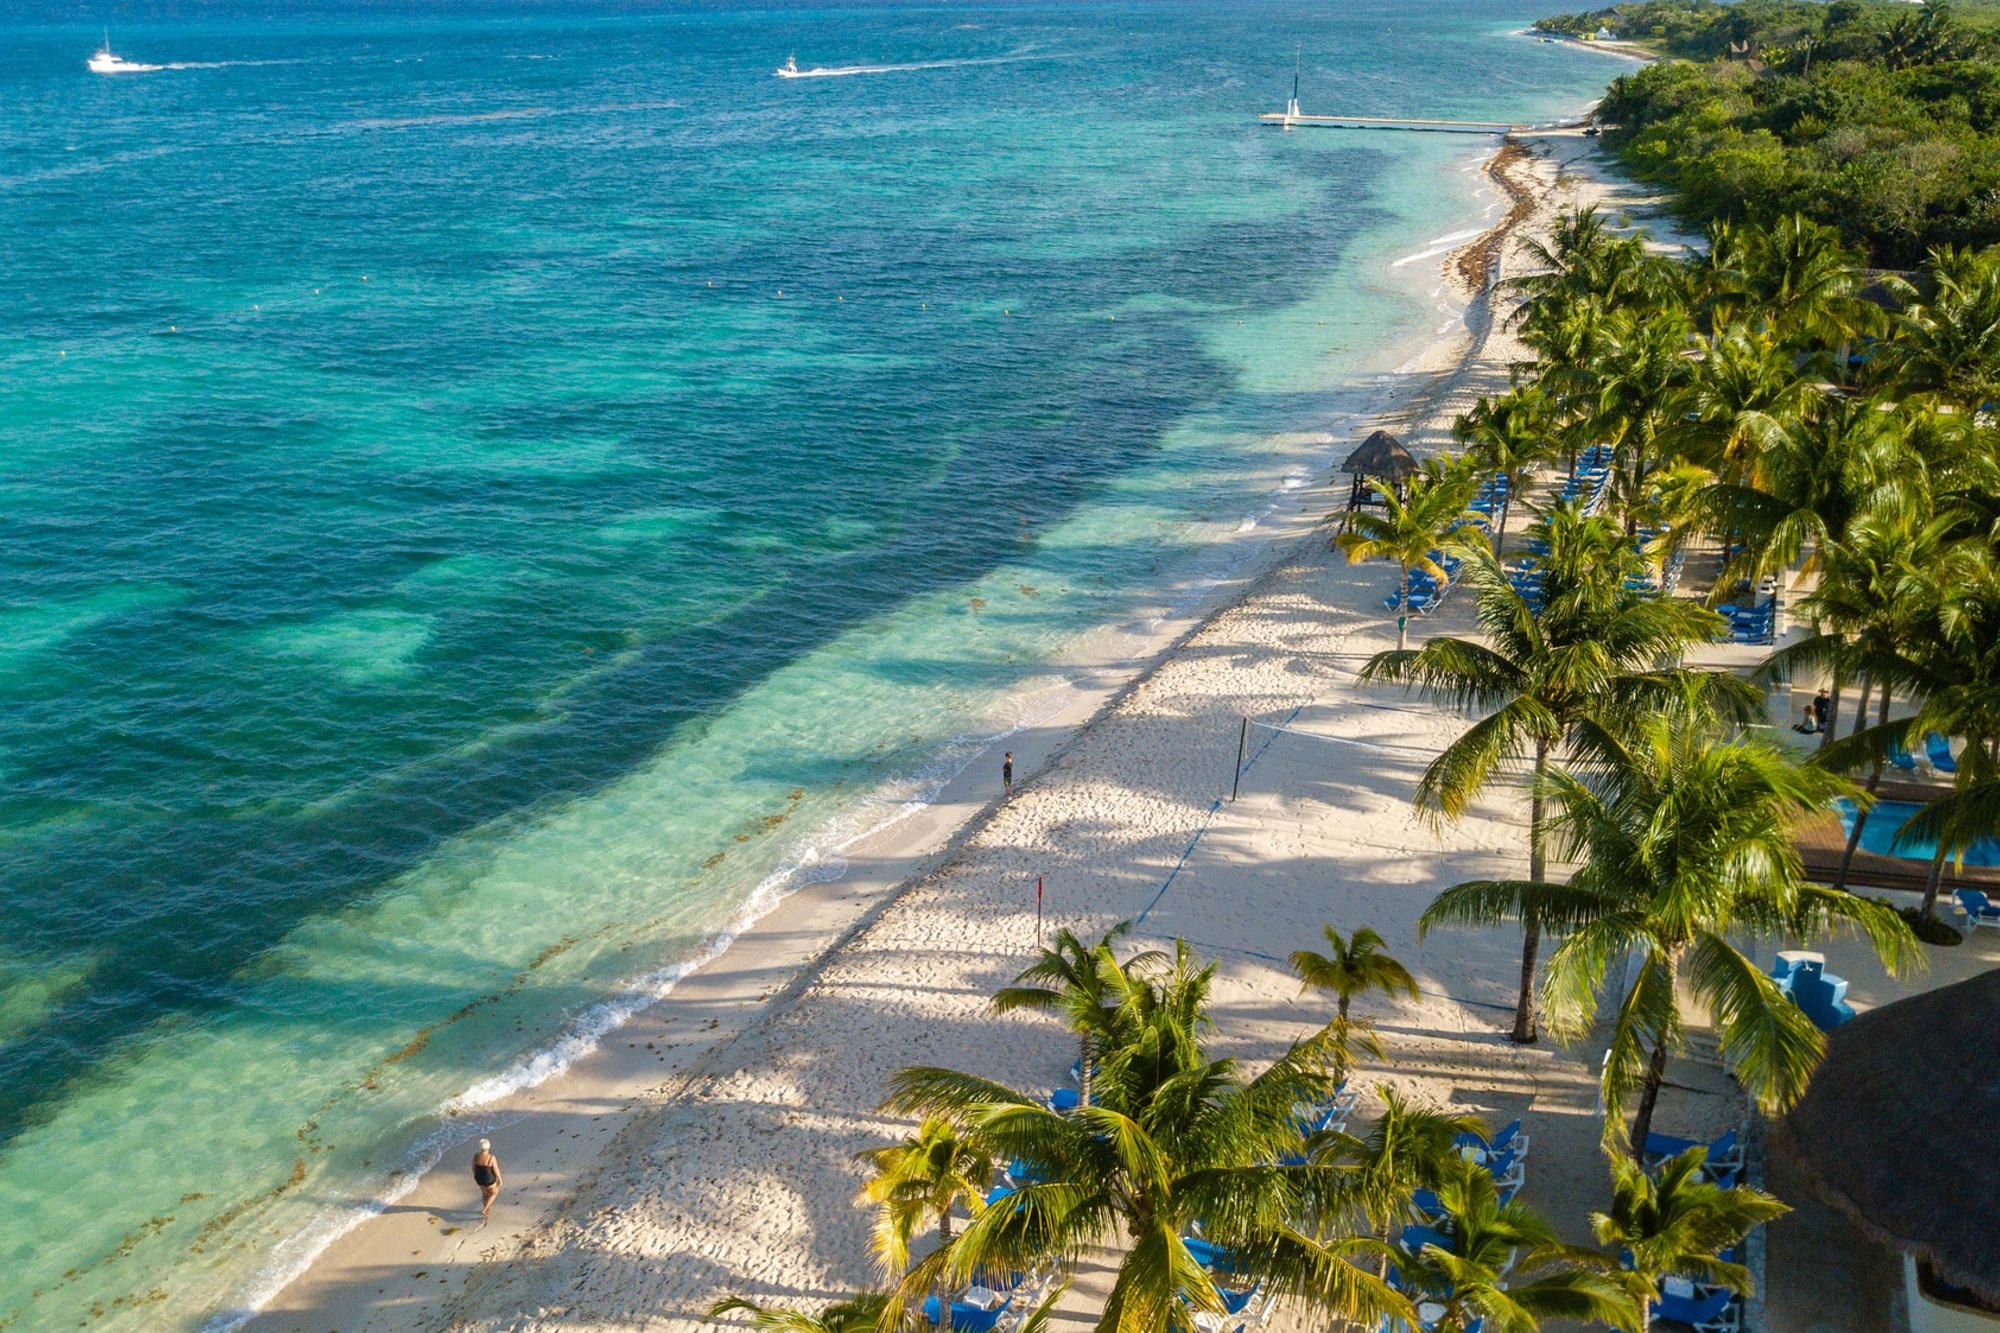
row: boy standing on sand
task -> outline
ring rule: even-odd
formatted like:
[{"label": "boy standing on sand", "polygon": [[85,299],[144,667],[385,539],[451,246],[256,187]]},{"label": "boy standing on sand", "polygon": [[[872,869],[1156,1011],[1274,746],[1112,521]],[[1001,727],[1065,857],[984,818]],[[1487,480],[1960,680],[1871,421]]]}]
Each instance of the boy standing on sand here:
[{"label": "boy standing on sand", "polygon": [[1013,752],[1007,751],[1003,759],[1002,774],[1005,797],[1011,799],[1013,792]]}]

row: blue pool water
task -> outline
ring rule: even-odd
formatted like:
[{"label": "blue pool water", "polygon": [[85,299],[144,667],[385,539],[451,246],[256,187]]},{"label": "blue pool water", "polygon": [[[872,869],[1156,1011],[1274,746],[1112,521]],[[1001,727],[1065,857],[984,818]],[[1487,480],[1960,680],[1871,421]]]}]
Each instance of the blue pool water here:
[{"label": "blue pool water", "polygon": [[[1917,836],[1899,844],[1899,836],[1905,823],[1924,807],[1916,803],[1880,799],[1874,804],[1864,825],[1858,849],[1879,855],[1929,862],[1936,851],[1936,839]],[[2000,866],[2000,839],[1988,836],[1979,839],[1963,852],[1964,864],[1983,867]],[[1837,802],[1844,828],[1851,836],[1857,808],[1854,802],[1843,798]]]},{"label": "blue pool water", "polygon": [[[254,1294],[336,1202],[371,1197],[508,1090],[544,1076],[717,935],[800,877],[837,873],[842,842],[898,812],[1032,710],[1079,634],[1159,614],[1223,572],[1217,545],[1326,464],[1364,385],[1439,328],[1436,258],[1484,223],[1477,138],[1262,130],[1253,114],[1281,106],[1303,41],[1307,108],[1533,121],[1594,98],[1615,62],[1508,35],[1545,5],[1464,0],[736,6],[689,3],[13,0],[0,17],[0,1031],[0,1328],[192,1326]],[[145,75],[87,74],[101,26]],[[787,53],[821,78],[773,79]]]}]

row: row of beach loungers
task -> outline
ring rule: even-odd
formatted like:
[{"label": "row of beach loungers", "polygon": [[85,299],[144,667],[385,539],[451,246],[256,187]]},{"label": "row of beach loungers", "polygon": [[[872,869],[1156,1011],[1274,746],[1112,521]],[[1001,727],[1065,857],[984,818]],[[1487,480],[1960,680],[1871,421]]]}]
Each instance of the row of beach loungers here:
[{"label": "row of beach loungers", "polygon": [[[1728,1290],[1688,1279],[1666,1278],[1652,1304],[1652,1320],[1675,1320],[1702,1333],[1738,1333],[1741,1321],[1740,1299]],[[1476,1135],[1460,1135],[1456,1145],[1494,1172],[1502,1201],[1510,1200],[1524,1182],[1529,1140],[1518,1119],[1488,1140]],[[1407,1227],[1402,1234],[1403,1247],[1412,1251],[1431,1244],[1451,1252],[1453,1243],[1441,1205],[1428,1191],[1418,1191],[1412,1201],[1430,1221]],[[1737,1130],[1731,1130],[1707,1145],[1705,1173],[1723,1188],[1734,1187],[1744,1170],[1745,1158]],[[1698,1143],[1655,1132],[1647,1136],[1643,1158],[1649,1171]],[[1418,1299],[1419,1329],[1430,1330],[1444,1313],[1443,1306]],[[1399,1320],[1385,1322],[1381,1333],[1417,1333]],[[1729,1262],[1741,1262],[1739,1251],[1732,1249],[1717,1256]],[[1473,1321],[1466,1333],[1480,1333],[1483,1321]],[[1400,1276],[1392,1270],[1391,1283],[1400,1284]]]},{"label": "row of beach loungers", "polygon": [[1594,514],[1601,508],[1608,493],[1614,451],[1610,446],[1596,445],[1586,449],[1578,456],[1575,467],[1559,492],[1559,499],[1565,503],[1580,502],[1584,514]]},{"label": "row of beach loungers", "polygon": [[1779,609],[1779,596],[1775,578],[1766,576],[1746,604],[1726,603],[1714,608],[1727,621],[1729,641],[1746,644],[1770,644],[1774,640],[1777,613]]},{"label": "row of beach loungers", "polygon": [[[1427,571],[1412,569],[1409,575],[1409,611],[1420,616],[1428,615],[1442,602],[1463,562],[1459,559],[1434,548],[1428,556],[1445,571],[1446,581],[1442,586]],[[1468,506],[1471,516],[1454,525],[1453,531],[1469,526],[1492,527],[1508,496],[1508,479],[1497,473],[1488,476]],[[1399,591],[1390,593],[1384,600],[1385,609],[1392,611],[1397,609],[1400,598]]]},{"label": "row of beach loungers", "polygon": [[[1594,513],[1601,507],[1608,492],[1613,451],[1607,446],[1591,446],[1579,455],[1574,468],[1558,492],[1558,499],[1565,503],[1580,502],[1585,513]],[[1532,610],[1539,613],[1544,606],[1546,571],[1539,561],[1548,551],[1547,543],[1538,539],[1529,542],[1528,553],[1509,573],[1510,583]]]},{"label": "row of beach loungers", "polygon": [[[951,1326],[966,1333],[1009,1333],[1038,1301],[1054,1275],[1051,1270],[1032,1273],[986,1274],[951,1300]],[[1182,1240],[1189,1251],[1210,1275],[1223,1299],[1226,1312],[1190,1311],[1187,1323],[1199,1333],[1250,1333],[1269,1313],[1269,1300],[1258,1283],[1231,1280],[1240,1269],[1230,1249],[1206,1239],[1198,1222]],[[1702,1333],[1738,1333],[1741,1305],[1732,1292],[1670,1277],[1651,1306],[1654,1320],[1676,1320]],[[1460,1153],[1491,1172],[1503,1204],[1524,1186],[1531,1139],[1518,1118],[1495,1134],[1461,1133],[1453,1143]],[[1410,1201],[1421,1220],[1400,1233],[1404,1247],[1414,1252],[1429,1244],[1451,1252],[1450,1218],[1436,1194],[1419,1188]],[[1295,1117],[1302,1137],[1344,1130],[1356,1107],[1359,1094],[1343,1085],[1323,1104],[1296,1106]],[[1733,1129],[1707,1145],[1705,1172],[1725,1189],[1737,1183],[1746,1163],[1738,1132]],[[1041,1176],[1031,1164],[1016,1160],[1000,1173],[985,1199],[989,1207]],[[1643,1161],[1650,1170],[1698,1143],[1653,1132],[1646,1137]],[[1385,1323],[1381,1333],[1427,1333],[1444,1314],[1442,1305],[1417,1299],[1420,1323],[1414,1329],[1398,1320]],[[1045,1105],[1058,1112],[1074,1111],[1081,1101],[1076,1087],[1053,1090]],[[925,1316],[933,1326],[939,1322],[940,1302],[934,1296],[925,1302]],[[1389,1280],[1401,1290],[1402,1276],[1392,1267]],[[1475,1321],[1465,1333],[1482,1333],[1483,1321]],[[1733,1250],[1719,1257],[1739,1263]],[[1072,1080],[1080,1075],[1080,1065],[1071,1065]]]},{"label": "row of beach loungers", "polygon": [[[1626,587],[1632,591],[1648,595],[1671,595],[1677,590],[1685,564],[1685,551],[1677,548],[1667,558],[1657,580],[1650,571],[1626,579]],[[1634,540],[1634,548],[1643,553],[1647,546],[1665,536],[1669,529],[1665,528],[1644,527],[1637,530]]]},{"label": "row of beach loungers", "polygon": [[[1501,1203],[1509,1202],[1525,1183],[1526,1163],[1531,1141],[1518,1118],[1490,1138],[1473,1132],[1456,1135],[1454,1145],[1461,1154],[1483,1166],[1492,1174]],[[1406,1227],[1400,1235],[1404,1249],[1415,1252],[1432,1245],[1448,1253],[1455,1253],[1455,1242],[1449,1230],[1450,1219],[1435,1193],[1421,1188],[1412,1194],[1412,1206],[1425,1220]],[[1392,1268],[1389,1275],[1390,1284],[1413,1298],[1420,1319],[1415,1328],[1399,1320],[1384,1321],[1381,1333],[1428,1333],[1445,1313],[1442,1305],[1422,1299],[1424,1292],[1407,1290],[1401,1273]],[[1473,1320],[1465,1333],[1481,1333],[1484,1320]]]},{"label": "row of beach loungers", "polygon": [[[1701,1333],[1738,1333],[1742,1326],[1742,1299],[1729,1289],[1685,1278],[1671,1277],[1662,1280],[1659,1295],[1652,1301],[1651,1316],[1654,1321],[1670,1320]],[[1708,1149],[1703,1170],[1710,1180],[1724,1188],[1732,1188],[1739,1182],[1747,1162],[1739,1131],[1733,1128],[1708,1144],[1659,1133],[1647,1134],[1641,1161],[1650,1171],[1692,1147],[1701,1146]],[[1722,1251],[1717,1257],[1725,1262],[1743,1263],[1741,1246]]]}]

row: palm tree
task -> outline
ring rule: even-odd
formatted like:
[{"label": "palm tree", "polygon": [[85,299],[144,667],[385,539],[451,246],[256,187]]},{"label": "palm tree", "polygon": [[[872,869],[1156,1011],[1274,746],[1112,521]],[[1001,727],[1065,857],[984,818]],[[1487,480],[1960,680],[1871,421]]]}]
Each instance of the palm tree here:
[{"label": "palm tree", "polygon": [[1884,370],[1901,395],[1923,395],[1969,411],[2000,396],[2000,261],[1991,253],[1945,247],[1933,250],[1925,270],[1935,287],[1931,300],[1907,304],[1896,320],[1893,336],[1883,351]]},{"label": "palm tree", "polygon": [[998,991],[991,1003],[997,1013],[1024,1009],[1060,1015],[1079,1040],[1079,1101],[1090,1103],[1099,1044],[1115,1043],[1121,1002],[1129,992],[1124,968],[1150,965],[1164,960],[1165,954],[1149,950],[1121,965],[1114,956],[1113,945],[1132,928],[1130,921],[1113,925],[1095,945],[1087,945],[1068,928],[1057,931],[1053,946],[1042,950],[1038,959],[1016,977],[1016,984]]},{"label": "palm tree", "polygon": [[1684,1276],[1746,1295],[1752,1289],[1751,1273],[1741,1264],[1718,1257],[1741,1242],[1751,1230],[1791,1210],[1764,1192],[1744,1186],[1726,1189],[1702,1178],[1707,1149],[1698,1145],[1663,1163],[1656,1178],[1629,1157],[1611,1157],[1613,1193],[1609,1209],[1590,1214],[1594,1235],[1600,1245],[1623,1253],[1643,1331],[1650,1328],[1652,1296],[1665,1276]]},{"label": "palm tree", "polygon": [[733,1297],[714,1302],[706,1312],[713,1320],[732,1312],[741,1311],[752,1315],[751,1327],[759,1333],[874,1333],[881,1328],[883,1318],[891,1309],[891,1292],[861,1292],[830,1304],[816,1314],[794,1309],[761,1306],[745,1298]]},{"label": "palm tree", "polygon": [[1846,350],[1856,338],[1880,328],[1885,321],[1881,310],[1858,295],[1867,281],[1858,257],[1844,246],[1837,230],[1793,213],[1767,226],[1746,228],[1742,267],[1746,305],[1764,336],[1776,343],[1822,350],[1835,349],[1830,368],[1836,381],[1847,381]]},{"label": "palm tree", "polygon": [[1624,1283],[1610,1271],[1610,1262],[1597,1251],[1563,1244],[1549,1223],[1518,1200],[1501,1203],[1493,1177],[1483,1166],[1459,1159],[1449,1167],[1436,1192],[1446,1212],[1450,1251],[1428,1242],[1416,1250],[1397,1245],[1394,1259],[1403,1287],[1443,1310],[1429,1326],[1440,1333],[1461,1333],[1479,1320],[1490,1333],[1536,1333],[1544,1319],[1603,1322],[1620,1329],[1638,1329],[1642,1317]]},{"label": "palm tree", "polygon": [[1707,249],[1691,257],[1682,267],[1682,302],[1710,341],[1711,353],[1727,331],[1736,326],[1746,295],[1747,238],[1743,229],[1724,218],[1709,223]]},{"label": "palm tree", "polygon": [[[1819,813],[1850,785],[1833,773],[1794,763],[1761,739],[1719,740],[1718,728],[1657,716],[1635,723],[1626,764],[1588,778],[1553,770],[1546,780],[1564,853],[1584,859],[1571,881],[1571,931],[1549,960],[1544,979],[1551,1027],[1567,1036],[1588,1031],[1602,996],[1616,1001],[1611,1044],[1602,1077],[1608,1143],[1623,1137],[1625,1097],[1635,1086],[1641,1095],[1630,1141],[1634,1153],[1642,1152],[1669,1055],[1683,1039],[1682,990],[1711,1015],[1738,1080],[1768,1113],[1781,1110],[1799,1097],[1823,1050],[1823,1037],[1804,1014],[1731,940],[1739,932],[1782,934],[1806,940],[1839,928],[1863,934],[1893,975],[1923,963],[1908,925],[1888,906],[1807,882],[1791,835],[1798,820]],[[1621,959],[1637,963],[1630,987],[1606,986]]]},{"label": "palm tree", "polygon": [[[1789,675],[1800,666],[1832,668],[1836,674],[1861,676],[1862,692],[1853,730],[1862,728],[1871,691],[1877,691],[1877,727],[1886,726],[1896,687],[1922,683],[1922,675],[1906,658],[1907,650],[1929,632],[1945,587],[1940,575],[1954,563],[1950,543],[1967,516],[1956,508],[1926,516],[1919,505],[1900,497],[1868,507],[1850,522],[1842,539],[1827,548],[1821,581],[1799,606],[1814,624],[1833,628],[1836,633],[1815,635],[1774,653],[1760,673]],[[1874,753],[1865,789],[1870,801],[1859,804],[1832,887],[1843,889],[1885,766],[1886,752]]]},{"label": "palm tree", "polygon": [[1664,461],[1660,435],[1680,419],[1679,396],[1694,374],[1688,352],[1693,329],[1684,312],[1671,308],[1622,312],[1608,321],[1605,342],[1594,365],[1597,395],[1589,416],[1593,433],[1614,447],[1614,475],[1619,502],[1629,511],[1642,497],[1647,476]]},{"label": "palm tree", "polygon": [[1236,1275],[1338,1317],[1370,1323],[1413,1316],[1408,1302],[1358,1263],[1377,1256],[1380,1242],[1340,1235],[1353,1195],[1338,1164],[1302,1156],[1295,1107],[1323,1102],[1332,1090],[1324,1032],[1295,1045],[1260,1075],[1245,1079],[1230,1060],[1210,1059],[1201,1047],[1206,990],[1213,973],[1182,946],[1171,974],[1141,979],[1127,1045],[1103,1053],[1097,1102],[1062,1115],[992,1080],[943,1069],[913,1067],[896,1075],[885,1108],[901,1114],[940,1115],[965,1123],[994,1157],[1023,1163],[1032,1179],[973,1220],[904,1276],[906,1303],[937,1287],[957,1286],[981,1270],[1025,1270],[1049,1263],[1064,1271],[1107,1245],[1120,1247],[1117,1274],[1097,1326],[1106,1333],[1163,1333],[1186,1326],[1190,1310],[1223,1312],[1222,1295],[1188,1246],[1195,1229],[1233,1256]]},{"label": "palm tree", "polygon": [[1331,924],[1322,927],[1330,951],[1323,955],[1306,949],[1291,953],[1288,963],[1303,981],[1302,989],[1315,989],[1336,996],[1338,1017],[1348,1019],[1352,998],[1376,991],[1392,998],[1401,993],[1413,1001],[1420,998],[1419,986],[1406,968],[1386,951],[1384,939],[1372,928],[1362,927],[1345,939]]},{"label": "palm tree", "polygon": [[1543,914],[1557,909],[1565,891],[1547,885],[1542,777],[1559,753],[1614,760],[1621,750],[1616,721],[1625,712],[1681,698],[1689,681],[1698,684],[1712,706],[1746,718],[1762,708],[1754,689],[1726,673],[1691,671],[1671,665],[1688,644],[1713,638],[1722,623],[1712,614],[1683,602],[1648,598],[1626,587],[1626,578],[1639,570],[1639,557],[1614,521],[1560,504],[1532,529],[1548,546],[1543,607],[1531,606],[1492,557],[1474,552],[1461,576],[1472,586],[1484,641],[1441,636],[1417,651],[1379,654],[1363,667],[1359,679],[1399,682],[1451,708],[1490,710],[1428,766],[1415,791],[1419,809],[1456,820],[1499,771],[1511,770],[1526,777],[1529,791],[1528,882],[1544,886],[1508,903],[1448,892],[1420,917],[1420,935],[1437,925],[1483,925],[1518,917],[1525,932],[1513,1039],[1525,1043],[1537,1040],[1535,977]]},{"label": "palm tree", "polygon": [[1412,569],[1422,570],[1442,587],[1449,579],[1441,563],[1441,547],[1463,547],[1473,527],[1461,527],[1474,519],[1467,508],[1478,483],[1470,465],[1459,459],[1447,465],[1428,458],[1399,492],[1378,482],[1374,483],[1383,500],[1383,512],[1357,511],[1335,542],[1351,563],[1380,558],[1396,562],[1401,568],[1397,606],[1398,650],[1406,646]]},{"label": "palm tree", "polygon": [[[915,1235],[935,1218],[940,1246],[948,1246],[952,1238],[952,1212],[961,1203],[976,1217],[982,1207],[995,1164],[983,1145],[947,1115],[926,1116],[914,1134],[901,1142],[856,1154],[875,1169],[857,1201],[878,1206],[872,1245],[883,1271],[892,1278],[903,1274],[910,1264],[910,1244]],[[941,1302],[943,1320],[950,1315]]]},{"label": "palm tree", "polygon": [[1565,212],[1558,217],[1546,243],[1530,238],[1523,244],[1528,262],[1536,271],[1507,281],[1508,290],[1523,294],[1523,301],[1510,318],[1522,328],[1524,340],[1534,347],[1541,336],[1569,321],[1581,304],[1593,304],[1604,314],[1633,305],[1644,305],[1661,298],[1667,270],[1649,261],[1641,236],[1614,236],[1594,206]]},{"label": "palm tree", "polygon": [[[1486,1134],[1486,1127],[1476,1116],[1456,1114],[1408,1102],[1391,1087],[1378,1088],[1384,1111],[1363,1137],[1334,1131],[1321,1134],[1312,1148],[1347,1167],[1356,1204],[1385,1242],[1392,1242],[1401,1226],[1416,1219],[1412,1196],[1417,1189],[1437,1190],[1454,1163],[1460,1160],[1454,1141],[1462,1133]],[[1386,1278],[1388,1256],[1385,1252],[1381,1271]]]},{"label": "palm tree", "polygon": [[[1800,578],[1817,573],[1826,556],[1844,537],[1856,514],[1872,505],[1887,503],[1920,482],[1921,473],[1905,444],[1899,414],[1881,411],[1877,403],[1822,397],[1786,428],[1766,436],[1743,482],[1709,487],[1704,504],[1714,526],[1743,540],[1749,575],[1798,567]],[[1844,626],[1825,624],[1814,627],[1827,636],[1822,650],[1832,666],[1830,717],[1838,717],[1849,655]],[[1831,744],[1835,729],[1828,727],[1821,745]]]},{"label": "palm tree", "polygon": [[1675,449],[1714,471],[1729,484],[1741,484],[1764,447],[1801,416],[1820,395],[1820,390],[1798,369],[1796,354],[1739,333],[1720,337],[1705,356],[1695,364],[1663,434]]},{"label": "palm tree", "polygon": [[1552,454],[1555,433],[1553,405],[1537,385],[1524,385],[1497,399],[1479,398],[1471,412],[1456,421],[1453,433],[1468,445],[1468,455],[1482,472],[1494,473],[1507,481],[1492,547],[1502,554],[1512,501],[1531,481],[1535,468]]},{"label": "palm tree", "polygon": [[1364,926],[1345,939],[1330,923],[1322,928],[1330,950],[1327,954],[1301,949],[1290,954],[1289,964],[1302,980],[1302,991],[1313,988],[1336,996],[1337,1010],[1334,1025],[1340,1035],[1333,1048],[1335,1083],[1345,1083],[1356,1039],[1370,1053],[1379,1056],[1380,1050],[1367,1023],[1357,1025],[1349,1018],[1352,998],[1377,990],[1391,998],[1402,993],[1414,1001],[1421,997],[1416,981],[1401,963],[1387,953],[1381,935]]},{"label": "palm tree", "polygon": [[1882,723],[1826,748],[1819,757],[1827,767],[1842,771],[1932,733],[1965,738],[1950,793],[1934,801],[1905,823],[1897,838],[1904,847],[1925,839],[1934,844],[1921,912],[1928,916],[1936,910],[1944,862],[1980,838],[2000,830],[2000,558],[1987,540],[1962,540],[1947,547],[1931,566],[1935,602],[1911,631],[1909,652],[1878,669],[1896,674],[1921,701],[1915,717]]},{"label": "palm tree", "polygon": [[1758,573],[1798,566],[1802,576],[1816,572],[1824,549],[1839,539],[1856,513],[1914,479],[1898,413],[1882,411],[1879,402],[1820,396],[1796,419],[1763,436],[1744,482],[1713,486],[1707,502],[1718,526],[1741,535]]}]

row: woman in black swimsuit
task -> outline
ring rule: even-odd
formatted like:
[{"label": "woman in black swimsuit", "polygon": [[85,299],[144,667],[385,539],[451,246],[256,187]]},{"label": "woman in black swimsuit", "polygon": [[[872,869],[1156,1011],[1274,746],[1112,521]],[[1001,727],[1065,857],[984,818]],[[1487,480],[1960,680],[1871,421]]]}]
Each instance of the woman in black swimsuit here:
[{"label": "woman in black swimsuit", "polygon": [[498,1160],[491,1151],[490,1140],[481,1139],[478,1151],[472,1159],[472,1173],[475,1184],[480,1190],[482,1201],[482,1217],[490,1216],[490,1211],[497,1197],[502,1181]]}]

